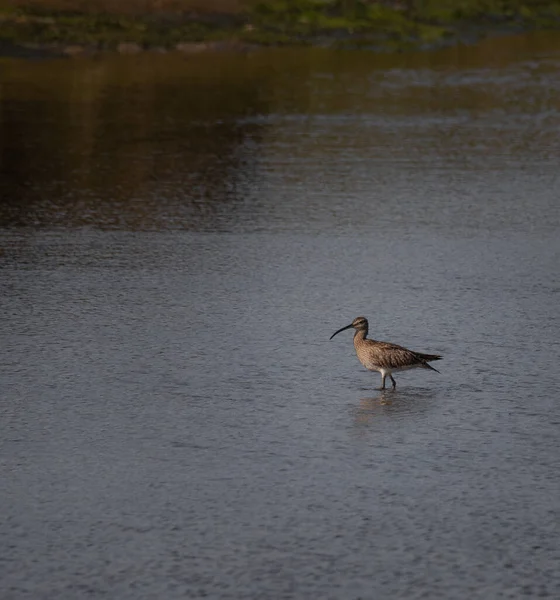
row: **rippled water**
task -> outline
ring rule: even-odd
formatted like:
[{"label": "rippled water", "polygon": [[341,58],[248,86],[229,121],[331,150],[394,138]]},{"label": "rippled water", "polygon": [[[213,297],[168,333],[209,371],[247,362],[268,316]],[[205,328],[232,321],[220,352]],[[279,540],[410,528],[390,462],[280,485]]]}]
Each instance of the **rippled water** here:
[{"label": "rippled water", "polygon": [[[538,34],[434,53],[394,56],[316,50],[270,51],[238,56],[164,57],[4,64],[0,77],[0,306],[3,316],[0,347],[2,506],[0,567],[2,598],[231,598],[434,599],[559,597],[559,348],[560,46],[554,35]],[[354,355],[349,331],[328,342],[330,335],[360,313],[370,318],[372,336],[443,355],[439,374],[420,371],[397,374],[397,392],[376,392],[380,376],[364,371]]]}]

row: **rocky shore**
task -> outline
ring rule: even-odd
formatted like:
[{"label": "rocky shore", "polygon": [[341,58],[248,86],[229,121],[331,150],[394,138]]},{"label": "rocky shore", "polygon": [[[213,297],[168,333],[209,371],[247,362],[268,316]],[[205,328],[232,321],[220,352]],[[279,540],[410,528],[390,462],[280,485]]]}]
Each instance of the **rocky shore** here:
[{"label": "rocky shore", "polygon": [[532,0],[505,2],[494,0],[464,0],[458,3],[447,0],[418,1],[328,0],[267,0],[243,3],[235,2],[235,9],[228,10],[230,0],[215,1],[213,11],[187,10],[194,0],[177,0],[174,11],[133,12],[130,3],[126,5],[129,10],[121,14],[118,2],[112,10],[109,4],[97,5],[101,0],[91,0],[91,11],[61,10],[56,0],[34,1],[14,0],[6,6],[0,5],[0,55],[25,58],[44,57],[76,57],[108,52],[130,55],[145,52],[163,53],[173,51],[194,54],[210,51],[245,51],[262,46],[287,46],[302,45],[341,48],[365,48],[378,51],[399,51],[430,48],[462,42],[471,42],[488,35],[539,29],[560,29],[560,0]]}]

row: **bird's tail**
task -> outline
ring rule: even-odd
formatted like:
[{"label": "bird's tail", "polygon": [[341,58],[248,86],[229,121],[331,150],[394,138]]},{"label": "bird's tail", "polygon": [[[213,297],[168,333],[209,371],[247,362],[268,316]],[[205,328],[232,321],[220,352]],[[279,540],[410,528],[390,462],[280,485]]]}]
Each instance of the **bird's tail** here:
[{"label": "bird's tail", "polygon": [[422,360],[423,364],[423,367],[434,371],[440,373],[437,369],[428,364],[428,362],[433,361],[439,360],[443,359],[441,355],[434,355],[421,353],[417,353],[418,357]]},{"label": "bird's tail", "polygon": [[436,355],[420,353],[415,353],[420,359],[426,362],[436,361],[437,360],[441,360],[443,356],[439,355]]}]

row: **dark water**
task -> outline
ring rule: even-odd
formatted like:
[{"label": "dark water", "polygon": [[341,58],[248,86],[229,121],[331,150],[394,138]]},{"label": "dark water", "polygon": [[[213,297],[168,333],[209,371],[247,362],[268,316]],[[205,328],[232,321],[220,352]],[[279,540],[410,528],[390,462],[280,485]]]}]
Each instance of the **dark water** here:
[{"label": "dark water", "polygon": [[[1,468],[0,573],[3,600],[98,598],[474,599],[560,597],[559,479],[560,187],[560,44],[554,35],[538,34],[434,53],[396,56],[304,50],[235,55],[2,63],[0,97]],[[439,374],[428,372],[397,373],[397,392],[378,393],[379,376],[363,370],[354,355],[349,331],[328,342],[330,334],[361,313],[370,318],[373,336],[444,355]]]}]

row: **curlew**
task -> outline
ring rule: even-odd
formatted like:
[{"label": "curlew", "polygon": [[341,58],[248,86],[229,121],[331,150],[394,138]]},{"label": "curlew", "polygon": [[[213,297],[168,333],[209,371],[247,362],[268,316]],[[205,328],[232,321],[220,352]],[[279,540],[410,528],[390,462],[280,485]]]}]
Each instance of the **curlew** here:
[{"label": "curlew", "polygon": [[440,373],[436,369],[430,366],[428,362],[442,359],[440,355],[427,354],[413,351],[391,343],[367,339],[368,329],[368,320],[364,317],[356,317],[351,324],[340,329],[333,334],[330,339],[346,329],[352,328],[356,330],[354,336],[354,345],[358,359],[366,369],[379,372],[383,381],[380,389],[385,389],[385,381],[388,375],[391,381],[394,390],[396,387],[396,382],[391,373],[417,368],[429,369]]}]

